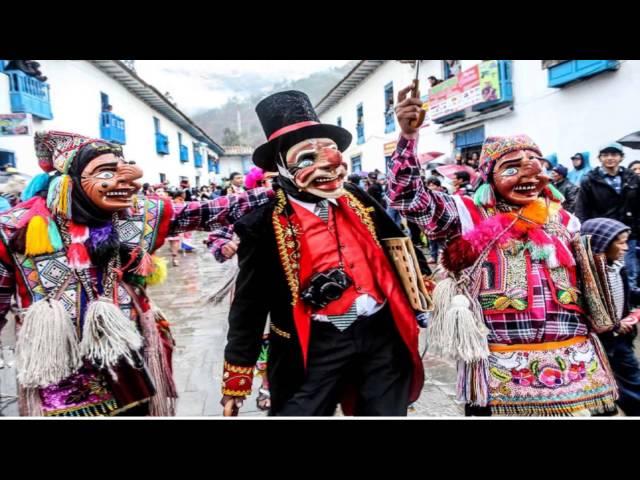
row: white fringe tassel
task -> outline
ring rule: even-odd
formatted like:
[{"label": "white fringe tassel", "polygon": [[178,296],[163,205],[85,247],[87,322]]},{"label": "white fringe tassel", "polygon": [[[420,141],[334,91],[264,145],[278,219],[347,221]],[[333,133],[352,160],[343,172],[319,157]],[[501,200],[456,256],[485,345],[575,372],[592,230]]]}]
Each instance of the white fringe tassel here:
[{"label": "white fringe tassel", "polygon": [[452,298],[451,306],[445,316],[445,324],[452,326],[446,331],[450,335],[444,338],[451,352],[455,352],[456,358],[468,362],[486,359],[489,354],[488,343],[487,338],[488,330],[484,323],[478,322],[474,312],[470,309],[471,303],[467,297],[463,295],[457,295]]},{"label": "white fringe tassel", "polygon": [[125,316],[123,312],[108,298],[100,297],[89,305],[85,317],[83,332],[83,337],[80,343],[80,353],[82,357],[92,362],[101,368],[109,368],[111,375],[115,377],[112,367],[117,364],[119,358],[124,357],[131,365],[135,365],[134,355],[142,346],[143,340],[133,321]]},{"label": "white fringe tassel", "polygon": [[19,416],[41,416],[43,415],[39,388],[29,388],[27,389],[20,386],[18,388],[18,398]]},{"label": "white fringe tassel", "polygon": [[72,320],[61,302],[53,299],[43,299],[34,303],[27,309],[23,323],[17,336],[15,355],[16,359],[17,379],[22,387],[27,388],[43,387],[60,382],[78,370],[81,365],[81,360],[78,347],[78,340]]},{"label": "white fringe tassel", "polygon": [[427,329],[428,348],[427,351],[431,354],[446,358],[451,358],[445,343],[445,333],[447,326],[445,323],[445,315],[457,290],[456,282],[453,278],[447,277],[436,284],[433,294],[434,307],[431,319]]},{"label": "white fringe tassel", "polygon": [[471,362],[486,359],[489,354],[487,336],[489,331],[484,324],[480,306],[463,295],[457,294],[458,288],[456,282],[453,278],[447,278],[438,283],[434,291],[434,309],[432,319],[428,328],[428,338],[429,352],[442,357],[467,362]]}]

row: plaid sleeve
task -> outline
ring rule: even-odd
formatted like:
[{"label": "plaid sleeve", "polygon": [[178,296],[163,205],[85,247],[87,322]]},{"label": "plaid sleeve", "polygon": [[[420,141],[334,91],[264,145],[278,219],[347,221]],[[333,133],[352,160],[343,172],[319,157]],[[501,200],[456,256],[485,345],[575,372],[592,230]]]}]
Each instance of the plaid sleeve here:
[{"label": "plaid sleeve", "polygon": [[388,173],[388,195],[390,202],[390,206],[406,216],[408,220],[419,225],[432,240],[440,239],[457,235],[460,230],[459,216],[455,202],[451,196],[438,192],[433,192],[426,188],[420,176],[420,169],[416,152],[417,140],[401,136],[392,158],[392,166]]},{"label": "plaid sleeve", "polygon": [[196,230],[213,231],[222,227],[230,225],[252,210],[266,203],[274,195],[274,191],[263,188],[258,188],[238,194],[222,196],[211,200],[200,202],[186,202],[182,204],[175,204],[168,236],[173,236],[180,233]]},{"label": "plaid sleeve", "polygon": [[224,262],[229,259],[223,255],[221,250],[223,246],[233,239],[234,229],[233,225],[223,227],[219,228],[210,233],[208,239],[210,250],[216,260],[220,263]]},{"label": "plaid sleeve", "polygon": [[6,316],[10,309],[11,301],[15,288],[15,280],[13,271],[6,267],[4,263],[0,262],[0,331],[1,331],[6,322]]}]

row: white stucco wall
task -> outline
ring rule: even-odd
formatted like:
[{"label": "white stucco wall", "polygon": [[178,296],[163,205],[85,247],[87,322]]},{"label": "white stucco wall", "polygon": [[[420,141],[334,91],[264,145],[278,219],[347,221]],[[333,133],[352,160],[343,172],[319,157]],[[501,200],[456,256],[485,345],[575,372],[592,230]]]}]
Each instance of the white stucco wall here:
[{"label": "white stucco wall", "polygon": [[[189,178],[191,184],[195,186],[195,177],[199,175],[202,180],[208,177],[206,159],[203,155],[203,169],[194,168],[193,144],[195,140],[186,132],[136,97],[122,85],[86,61],[54,60],[39,60],[43,74],[47,76],[50,90],[53,119],[43,121],[34,118],[34,131],[51,129],[74,132],[99,138],[100,134],[101,92],[107,94],[114,114],[125,119],[126,144],[123,148],[126,157],[137,162],[144,171],[144,182],[157,183],[160,179],[159,173],[164,173],[172,184],[177,184],[181,176]],[[32,137],[20,136],[0,137],[0,148],[15,152],[17,168],[27,173],[34,174],[40,172],[35,159]],[[169,156],[156,153],[153,116],[160,120],[160,131],[169,138]],[[0,113],[10,113],[8,75],[0,74]],[[179,158],[178,131],[182,132],[183,144],[189,148],[189,163],[181,163]]]},{"label": "white stucco wall", "polygon": [[[350,147],[344,152],[344,156],[351,169],[350,159],[357,155],[361,155],[362,170],[371,171],[377,168],[381,171],[385,172],[384,157],[384,144],[396,139],[398,134],[398,127],[396,123],[396,132],[385,134],[385,103],[384,88],[389,82],[393,82],[394,103],[398,90],[411,83],[412,77],[412,70],[410,65],[397,62],[386,62],[378,68],[364,81],[350,92],[337,104],[320,116],[322,123],[337,124],[337,118],[342,116],[342,127],[350,131],[353,137]],[[357,105],[363,103],[364,131],[365,143],[361,145],[357,144],[356,124],[357,120]]]},{"label": "white stucco wall", "polygon": [[[547,88],[547,70],[541,69],[541,60],[513,60],[514,109],[509,114],[461,127],[457,131],[485,125],[485,136],[527,133],[538,143],[545,154],[556,153],[561,163],[571,168],[570,158],[575,152],[590,151],[592,165],[597,164],[597,155],[599,147],[640,129],[637,110],[640,106],[640,60],[622,60],[618,71],[607,72],[563,88]],[[344,156],[348,159],[359,151],[362,155],[362,167],[366,172],[378,168],[384,172],[383,144],[396,138],[399,131],[384,135],[383,98],[384,86],[393,80],[394,96],[402,86],[410,84],[415,72],[409,65],[393,61],[387,61],[331,108],[320,116],[323,122],[335,124],[338,117],[342,116],[342,125],[354,135],[354,141]],[[454,149],[454,131],[439,133],[440,125],[429,123],[422,128],[418,152],[437,151],[451,155]],[[441,60],[426,60],[421,63],[420,76],[422,90],[428,89],[427,77],[431,75],[442,78],[443,69]],[[356,105],[363,102],[366,144],[356,145]],[[625,163],[640,158],[640,150],[625,149]],[[467,69],[482,60],[462,60],[462,68]]]},{"label": "white stucco wall", "polygon": [[227,156],[223,155],[220,159],[220,172],[219,176],[223,178],[229,178],[230,174],[234,172],[245,173],[243,166],[242,156]]}]

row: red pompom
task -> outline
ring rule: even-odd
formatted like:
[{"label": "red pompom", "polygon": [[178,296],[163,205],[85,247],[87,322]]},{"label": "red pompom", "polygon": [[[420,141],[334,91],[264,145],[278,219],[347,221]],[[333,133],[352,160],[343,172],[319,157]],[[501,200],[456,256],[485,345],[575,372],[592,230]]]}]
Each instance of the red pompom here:
[{"label": "red pompom", "polygon": [[83,242],[89,238],[89,228],[85,225],[79,225],[73,222],[69,222],[69,228],[68,230],[72,240],[75,243],[79,242]]},{"label": "red pompom", "polygon": [[478,257],[478,255],[471,243],[462,237],[458,237],[449,243],[449,245],[444,249],[442,257],[442,265],[448,270],[454,272],[458,272],[472,265]]},{"label": "red pompom", "polygon": [[76,269],[84,269],[90,267],[91,265],[89,254],[84,244],[80,243],[72,243],[69,247],[67,251],[67,256],[69,263],[69,267]]}]

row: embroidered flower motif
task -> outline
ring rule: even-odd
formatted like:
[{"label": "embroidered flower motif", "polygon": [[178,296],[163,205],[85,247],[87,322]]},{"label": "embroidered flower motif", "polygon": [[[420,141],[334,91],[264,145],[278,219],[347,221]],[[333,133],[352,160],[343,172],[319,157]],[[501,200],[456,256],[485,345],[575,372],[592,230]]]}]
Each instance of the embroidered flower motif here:
[{"label": "embroidered flower motif", "polygon": [[562,372],[559,368],[551,366],[544,366],[540,371],[538,378],[539,381],[546,386],[552,388],[561,386],[563,383]]},{"label": "embroidered flower motif", "polygon": [[531,370],[527,368],[519,370],[512,369],[511,374],[513,383],[525,387],[531,386],[535,381],[535,377]]},{"label": "embroidered flower motif", "polygon": [[510,381],[512,377],[511,378],[511,374],[507,371],[502,370],[496,367],[491,367],[490,370],[491,375],[499,381],[504,383]]},{"label": "embroidered flower motif", "polygon": [[580,362],[579,364],[570,364],[568,372],[568,377],[570,381],[578,381],[584,379],[586,376],[586,368],[584,362]]},{"label": "embroidered flower motif", "polygon": [[527,293],[524,289],[520,288],[511,288],[505,292],[505,296],[500,296],[496,298],[493,305],[495,309],[502,310],[509,308],[513,308],[520,311],[527,309],[528,304],[526,299]]},{"label": "embroidered flower motif", "polygon": [[573,287],[569,287],[558,291],[558,299],[560,303],[565,304],[578,303],[578,298],[579,290]]}]

